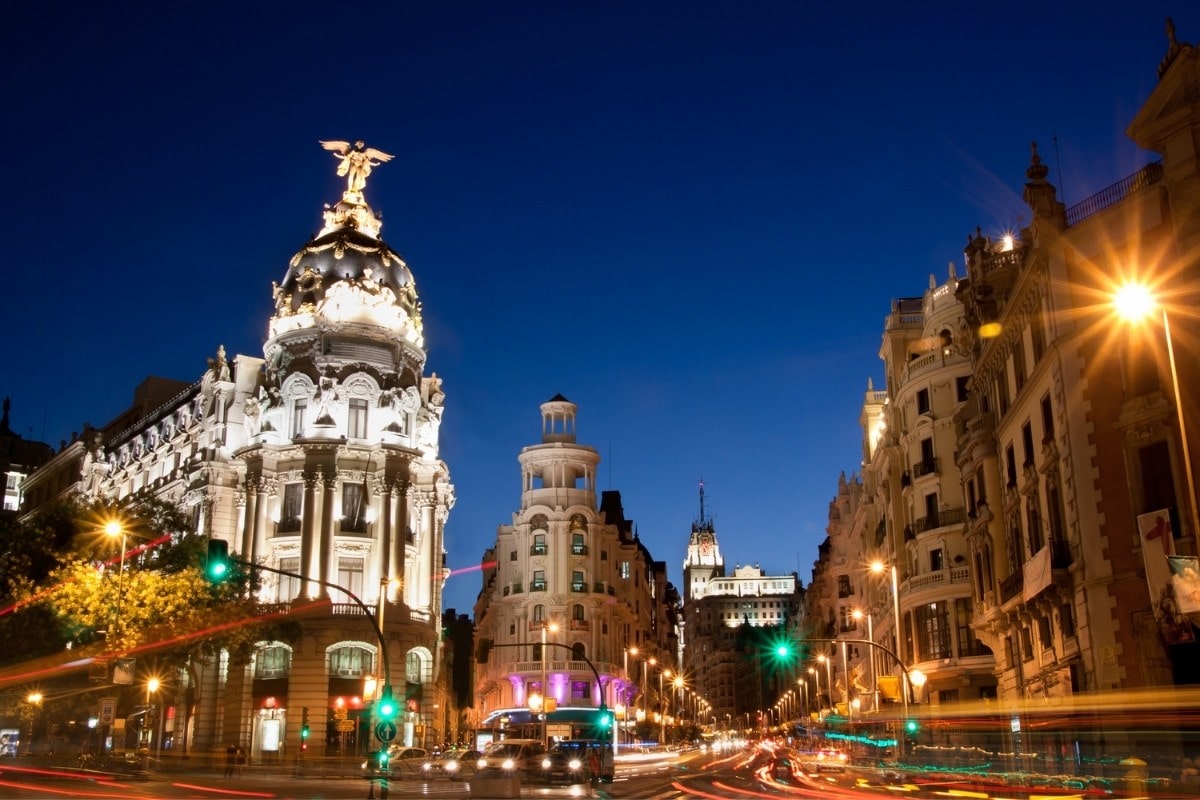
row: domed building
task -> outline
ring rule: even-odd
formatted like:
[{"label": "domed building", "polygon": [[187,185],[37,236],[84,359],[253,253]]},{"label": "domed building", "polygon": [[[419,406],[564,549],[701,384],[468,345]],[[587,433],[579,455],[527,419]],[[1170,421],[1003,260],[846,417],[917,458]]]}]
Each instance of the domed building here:
[{"label": "domed building", "polygon": [[[399,255],[380,238],[381,223],[363,197],[363,161],[387,155],[347,143],[342,144],[342,165],[351,164],[349,190],[324,215],[324,228],[292,257],[282,281],[274,286],[274,307],[262,358],[240,355],[228,359],[220,346],[200,381],[190,385],[150,378],[138,389],[132,409],[62,451],[43,472],[31,476],[29,510],[61,493],[63,471],[71,473],[75,492],[117,499],[146,491],[190,508],[197,531],[227,542],[236,556],[268,567],[259,592],[264,614],[288,611],[305,629],[299,642],[262,641],[245,662],[225,655],[184,675],[168,708],[163,737],[196,753],[239,744],[253,761],[282,759],[300,753],[302,725],[309,725],[308,753],[362,752],[378,745],[369,739],[371,704],[388,675],[401,708],[394,742],[427,747],[448,733],[433,729],[444,567],[443,530],[455,497],[447,466],[439,457],[438,441],[445,396],[436,373],[427,373],[420,305],[412,273]],[[380,621],[385,654],[367,609]]]}]

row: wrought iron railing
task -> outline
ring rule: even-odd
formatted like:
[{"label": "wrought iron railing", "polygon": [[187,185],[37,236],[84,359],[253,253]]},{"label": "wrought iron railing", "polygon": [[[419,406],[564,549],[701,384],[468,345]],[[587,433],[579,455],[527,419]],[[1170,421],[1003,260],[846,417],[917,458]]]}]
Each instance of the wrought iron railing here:
[{"label": "wrought iron railing", "polygon": [[1159,182],[1163,176],[1163,162],[1160,160],[1149,164],[1133,174],[1117,182],[1075,205],[1066,209],[1067,225],[1074,225],[1120,201],[1134,192]]}]

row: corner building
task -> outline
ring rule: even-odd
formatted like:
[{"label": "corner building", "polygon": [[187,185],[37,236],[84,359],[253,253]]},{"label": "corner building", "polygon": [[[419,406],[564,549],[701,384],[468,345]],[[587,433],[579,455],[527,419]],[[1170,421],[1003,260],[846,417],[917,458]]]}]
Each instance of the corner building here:
[{"label": "corner building", "polygon": [[308,754],[365,751],[370,734],[371,678],[386,674],[377,636],[363,609],[337,586],[358,596],[382,621],[394,694],[404,700],[395,741],[423,747],[443,740],[434,723],[435,692],[444,570],[443,530],[455,497],[447,466],[437,455],[444,396],[436,374],[427,374],[422,319],[413,276],[403,259],[380,238],[380,222],[361,194],[361,184],[324,213],[324,228],[294,256],[273,292],[274,308],[261,358],[217,352],[199,381],[189,384],[150,378],[136,391],[134,406],[101,430],[89,430],[30,478],[31,509],[71,492],[116,499],[146,493],[188,507],[198,532],[227,541],[236,555],[301,577],[263,576],[261,614],[287,613],[302,621],[304,632],[299,642],[262,641],[246,661],[225,653],[178,675],[166,700],[169,733],[178,745],[200,754],[238,743],[254,762],[286,759],[300,752],[300,728],[306,715],[311,728]]},{"label": "corner building", "polygon": [[638,689],[625,671],[636,672],[636,664],[628,664],[624,649],[631,645],[652,651],[657,648],[652,636],[666,592],[655,578],[654,563],[624,516],[618,492],[605,490],[598,506],[595,483],[600,457],[595,449],[576,442],[576,405],[559,394],[541,406],[542,443],[524,447],[519,455],[522,488],[520,508],[509,525],[499,526],[495,545],[484,554],[484,584],[475,608],[478,657],[476,697],[481,729],[493,736],[541,737],[541,722],[535,696],[553,698],[554,706],[545,722],[548,737],[591,734],[602,703],[612,710],[627,705]]}]

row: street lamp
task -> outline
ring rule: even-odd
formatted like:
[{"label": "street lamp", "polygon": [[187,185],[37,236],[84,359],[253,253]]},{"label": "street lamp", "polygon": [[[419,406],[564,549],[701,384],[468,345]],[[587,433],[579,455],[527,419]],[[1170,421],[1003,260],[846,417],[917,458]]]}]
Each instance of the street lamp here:
[{"label": "street lamp", "polygon": [[41,709],[44,698],[44,696],[41,692],[35,691],[27,695],[26,700],[32,707],[29,730],[29,744],[27,750],[27,755],[33,755],[35,725]]},{"label": "street lamp", "polygon": [[1197,496],[1180,388],[1167,309],[1154,296],[1146,286],[1135,283],[1127,283],[1118,289],[1112,300],[1119,315],[1128,321],[1137,323],[1145,319],[1157,307],[1160,311],[1167,351],[1184,464],[1193,536],[1200,535],[1200,511],[1197,507]]},{"label": "street lamp", "polygon": [[157,718],[154,712],[151,695],[159,690],[161,684],[157,677],[150,677],[146,684],[146,708],[143,726],[145,737],[146,759],[149,760],[150,748],[153,741],[157,752],[159,739],[155,735],[155,728],[157,724]]},{"label": "street lamp", "polygon": [[[878,680],[876,670],[876,655],[874,647],[871,646],[869,655],[870,663],[870,676],[872,691],[872,709],[878,713],[879,708],[878,687]],[[865,615],[868,627],[868,638],[874,645],[873,624],[873,618],[870,612],[865,613],[859,609],[852,610],[852,616],[855,620],[859,620]]]},{"label": "street lamp", "polygon": [[659,699],[660,715],[659,738],[659,744],[665,744],[665,725],[668,707],[663,689],[663,683],[664,677],[669,679],[672,675],[672,671],[668,669],[664,669],[659,672]]},{"label": "street lamp", "polygon": [[[901,639],[902,635],[901,626],[901,618],[898,594],[898,579],[896,567],[894,563],[890,566],[890,576],[892,592],[895,632],[894,632],[897,656],[901,656]],[[902,692],[903,714],[906,721],[908,713],[909,676],[905,664],[901,662],[900,667],[902,682]],[[875,560],[870,566],[872,572],[880,574],[889,569],[881,560]]]},{"label": "street lamp", "polygon": [[103,526],[104,533],[111,537],[121,536],[121,550],[118,583],[118,594],[113,626],[113,642],[119,641],[119,632],[118,627],[120,623],[124,589],[125,554],[127,547],[127,532],[122,522],[117,519],[109,519]]}]

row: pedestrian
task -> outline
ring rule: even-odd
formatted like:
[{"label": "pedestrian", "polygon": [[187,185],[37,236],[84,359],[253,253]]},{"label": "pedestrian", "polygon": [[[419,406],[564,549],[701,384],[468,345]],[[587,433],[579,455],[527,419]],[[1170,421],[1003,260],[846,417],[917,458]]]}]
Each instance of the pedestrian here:
[{"label": "pedestrian", "polygon": [[224,777],[229,778],[235,777],[234,776],[238,751],[238,747],[231,743],[226,750],[226,755]]},{"label": "pedestrian", "polygon": [[589,747],[588,768],[590,785],[595,789],[599,784],[600,780],[601,764],[600,756],[597,747]]}]

